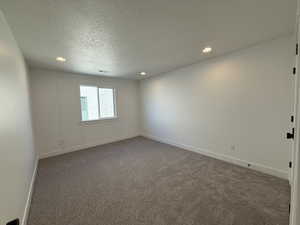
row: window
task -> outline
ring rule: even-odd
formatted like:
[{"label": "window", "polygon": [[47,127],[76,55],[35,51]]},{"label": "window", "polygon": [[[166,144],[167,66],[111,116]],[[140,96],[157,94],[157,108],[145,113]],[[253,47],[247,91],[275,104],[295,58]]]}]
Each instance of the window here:
[{"label": "window", "polygon": [[85,121],[91,120],[95,120],[99,119],[99,115],[98,96],[98,92],[97,87],[87,86],[80,86],[80,94],[81,106],[82,120]]},{"label": "window", "polygon": [[115,115],[114,98],[114,90],[110,88],[99,88],[99,92],[100,110],[100,116],[101,118],[114,117]]},{"label": "window", "polygon": [[99,88],[95,86],[80,86],[80,91],[81,113],[81,117],[82,121],[87,121],[103,119],[112,118],[116,117],[115,96],[115,90],[112,88]]}]

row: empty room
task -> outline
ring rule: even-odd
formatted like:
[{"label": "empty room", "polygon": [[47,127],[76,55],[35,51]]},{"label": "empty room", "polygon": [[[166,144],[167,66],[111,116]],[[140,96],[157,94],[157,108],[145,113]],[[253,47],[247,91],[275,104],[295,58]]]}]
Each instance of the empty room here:
[{"label": "empty room", "polygon": [[0,225],[300,225],[300,129],[299,29],[300,19],[300,1],[294,0],[150,0],[0,0],[0,100],[2,104],[0,118]]}]

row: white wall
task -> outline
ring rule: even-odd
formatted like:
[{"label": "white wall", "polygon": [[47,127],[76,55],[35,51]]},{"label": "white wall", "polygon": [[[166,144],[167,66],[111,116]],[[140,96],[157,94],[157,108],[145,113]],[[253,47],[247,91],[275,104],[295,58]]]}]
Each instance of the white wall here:
[{"label": "white wall", "polygon": [[13,219],[18,218],[22,221],[34,170],[35,158],[31,120],[29,93],[26,67],[22,56],[1,11],[0,12],[0,100],[1,104],[0,117],[0,196],[0,224],[5,224]]},{"label": "white wall", "polygon": [[293,101],[293,75],[291,75],[294,52],[294,45],[293,38],[289,36],[267,42],[223,56],[211,59],[162,75],[140,81],[141,98],[142,126],[143,134],[159,140],[178,145],[197,151],[204,151],[209,155],[244,165],[248,162],[253,163],[252,167],[282,177],[287,177],[289,156],[291,149],[291,141],[285,138],[285,134],[291,126],[290,119]]},{"label": "white wall", "polygon": [[[30,74],[32,89],[34,128],[36,135],[36,147],[41,157],[45,157],[85,148],[132,137],[139,135],[139,108],[138,81],[122,79],[118,79],[94,76],[72,74],[68,73],[45,70],[31,69]],[[86,123],[80,123],[81,116],[80,111],[80,98],[79,85],[84,84],[97,85],[105,87],[112,87],[116,88],[117,96],[117,105],[118,119],[104,120]]]}]

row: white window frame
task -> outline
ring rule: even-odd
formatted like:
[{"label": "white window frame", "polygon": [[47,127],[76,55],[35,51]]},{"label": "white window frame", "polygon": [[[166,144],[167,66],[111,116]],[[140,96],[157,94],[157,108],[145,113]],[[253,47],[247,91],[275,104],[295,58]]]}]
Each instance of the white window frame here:
[{"label": "white window frame", "polygon": [[[104,86],[92,85],[80,84],[79,87],[79,95],[80,113],[80,123],[86,123],[95,122],[99,121],[116,119],[118,118],[117,109],[117,93],[116,89],[112,87]],[[97,92],[98,110],[98,119],[88,120],[83,120],[82,115],[82,108],[80,99],[81,95],[80,91],[80,87],[93,87],[97,88]],[[101,117],[100,104],[99,94],[99,90],[100,88],[107,89],[111,89],[113,90],[114,108],[114,116],[112,117]]]}]

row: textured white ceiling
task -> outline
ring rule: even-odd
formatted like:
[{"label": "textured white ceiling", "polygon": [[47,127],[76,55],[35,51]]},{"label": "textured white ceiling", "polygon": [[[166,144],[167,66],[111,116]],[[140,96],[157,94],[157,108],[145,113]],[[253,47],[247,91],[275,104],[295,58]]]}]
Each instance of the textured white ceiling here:
[{"label": "textured white ceiling", "polygon": [[[134,78],[141,78],[136,74],[140,71],[145,71],[150,75],[154,75],[205,59],[251,45],[255,43],[292,32],[294,27],[296,4],[296,0],[139,0],[1,0],[0,5],[29,64],[33,67],[62,70],[72,72],[100,75],[99,70],[108,71],[103,75]],[[208,55],[203,55],[201,49],[208,45],[213,46],[213,52]],[[55,61],[56,56],[62,56],[68,59],[66,63],[60,63]]]}]

